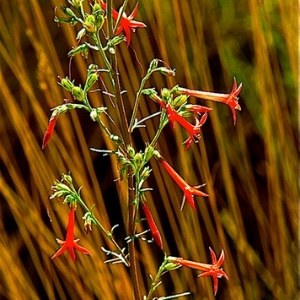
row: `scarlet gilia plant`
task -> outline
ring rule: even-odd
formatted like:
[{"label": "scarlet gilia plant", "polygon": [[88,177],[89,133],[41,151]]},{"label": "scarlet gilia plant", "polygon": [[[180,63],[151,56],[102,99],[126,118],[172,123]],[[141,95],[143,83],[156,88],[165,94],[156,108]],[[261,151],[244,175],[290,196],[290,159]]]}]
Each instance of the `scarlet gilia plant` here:
[{"label": "scarlet gilia plant", "polygon": [[[155,276],[151,277],[152,281],[147,291],[141,291],[138,275],[136,253],[136,242],[150,242],[145,236],[149,230],[155,243],[151,245],[165,251],[161,233],[151,212],[147,195],[152,189],[144,185],[152,171],[148,162],[155,157],[183,193],[182,209],[186,200],[192,209],[196,211],[195,197],[209,197],[208,193],[199,189],[205,185],[192,186],[174,170],[161,153],[156,143],[166,125],[180,126],[187,138],[183,143],[187,151],[199,142],[207,119],[212,109],[201,104],[193,104],[189,102],[190,97],[194,97],[223,103],[229,106],[236,124],[236,110],[241,110],[237,99],[243,84],[237,85],[235,78],[231,94],[221,94],[194,90],[176,85],[171,88],[164,87],[159,92],[154,88],[145,88],[150,77],[155,73],[159,73],[163,76],[175,76],[175,72],[163,60],[155,59],[151,61],[135,95],[129,95],[128,99],[135,99],[133,110],[129,112],[124,109],[129,106],[124,104],[123,91],[127,89],[120,84],[122,75],[119,71],[117,57],[119,44],[124,43],[128,46],[132,40],[132,33],[139,28],[147,28],[143,22],[134,20],[138,12],[138,2],[128,17],[126,13],[128,0],[117,10],[112,5],[112,0],[103,1],[99,0],[89,1],[90,6],[84,4],[85,0],[68,0],[68,6],[62,6],[56,11],[55,22],[69,24],[77,31],[76,44],[68,53],[69,57],[79,55],[86,59],[93,53],[89,59],[94,61],[86,69],[86,78],[84,82],[78,82],[66,76],[60,78],[59,84],[65,92],[69,94],[68,99],[53,108],[42,142],[43,150],[48,145],[58,119],[65,113],[77,109],[87,112],[90,118],[111,141],[112,149],[93,149],[98,152],[116,156],[120,176],[118,180],[126,182],[128,192],[124,199],[120,199],[120,205],[126,205],[127,213],[127,235],[120,244],[114,239],[114,231],[118,224],[108,231],[94,215],[97,204],[88,206],[80,194],[80,189],[75,189],[71,175],[63,174],[61,179],[54,182],[50,199],[63,199],[63,203],[68,207],[68,221],[66,237],[64,241],[57,239],[61,247],[51,258],[56,258],[66,251],[70,254],[71,260],[75,261],[75,251],[90,255],[90,251],[78,244],[79,239],[74,239],[75,213],[82,214],[83,224],[86,234],[97,228],[110,240],[110,249],[100,248],[108,257],[106,262],[121,263],[130,270],[134,296],[136,300],[158,299],[157,291],[164,273],[178,269],[182,265],[202,271],[201,277],[212,276],[214,285],[214,295],[218,289],[218,278],[224,277],[228,279],[227,274],[220,268],[226,256],[222,250],[219,260],[211,249],[212,264],[199,263],[170,256],[165,253],[164,259]],[[149,141],[144,141],[145,147],[138,150],[134,147],[132,131],[146,126],[148,120],[159,116],[159,123],[155,134]],[[157,106],[157,113],[138,119],[137,114],[141,99],[150,100]],[[102,107],[94,107],[90,100],[90,94],[97,83],[97,90],[104,103]],[[161,299],[171,299],[189,295],[189,292],[179,292],[178,294],[159,297]],[[145,227],[142,217],[146,218],[149,229],[139,232],[138,228]],[[113,122],[114,126],[109,126],[104,120],[103,115]],[[110,106],[105,102],[114,102]],[[131,119],[127,118],[131,113]]]}]

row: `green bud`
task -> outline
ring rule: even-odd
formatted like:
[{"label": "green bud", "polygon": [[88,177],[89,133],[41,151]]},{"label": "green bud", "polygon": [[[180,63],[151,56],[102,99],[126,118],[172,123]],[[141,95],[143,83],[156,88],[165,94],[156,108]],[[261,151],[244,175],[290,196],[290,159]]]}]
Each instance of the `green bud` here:
[{"label": "green bud", "polygon": [[144,181],[150,176],[151,170],[148,166],[146,167],[145,167],[141,173],[140,177],[142,178],[140,179]]},{"label": "green bud", "polygon": [[83,23],[84,28],[89,32],[94,33],[97,31],[96,20],[94,15],[87,15],[84,22]]},{"label": "green bud", "polygon": [[72,176],[68,174],[63,174],[62,177],[62,179],[68,183],[70,185],[74,184],[73,183],[72,180]]},{"label": "green bud", "polygon": [[97,64],[90,64],[87,69],[88,73],[93,72],[99,71],[98,70],[99,68]]},{"label": "green bud", "polygon": [[81,44],[83,45],[80,45],[68,52],[68,56],[72,56],[72,57],[78,54],[80,54],[85,58],[87,58],[88,50],[88,46],[85,44]]},{"label": "green bud", "polygon": [[133,147],[132,146],[128,146],[127,149],[128,156],[131,158],[134,158],[135,154],[135,151]]},{"label": "green bud", "polygon": [[149,89],[144,89],[142,90],[142,94],[147,95],[145,96],[150,96],[150,97],[154,95],[157,95],[157,93],[154,88],[147,88]]},{"label": "green bud", "polygon": [[83,101],[85,96],[85,94],[81,87],[77,86],[74,86],[72,90],[72,93],[75,99],[79,101]]},{"label": "green bud", "polygon": [[113,47],[117,45],[123,41],[124,41],[124,36],[121,35],[113,37],[109,42],[108,40],[107,46],[110,47],[108,48]]},{"label": "green bud", "polygon": [[86,92],[89,91],[92,86],[98,79],[98,73],[94,72],[94,73],[89,74],[86,81],[84,89]]},{"label": "green bud", "polygon": [[70,92],[71,92],[74,86],[74,85],[67,77],[60,80],[62,81],[60,83],[63,88]]},{"label": "green bud", "polygon": [[172,70],[168,68],[164,67],[161,67],[157,70],[159,70],[161,74],[168,76],[175,76],[175,70]]},{"label": "green bud", "polygon": [[74,12],[72,11],[73,10],[67,7],[63,7],[63,10],[66,15],[72,17],[76,18],[76,16]]},{"label": "green bud", "polygon": [[164,271],[170,271],[180,268],[180,265],[179,265],[175,263],[169,262],[165,264],[164,267]]},{"label": "green bud", "polygon": [[186,95],[180,95],[178,96],[174,99],[173,104],[175,107],[179,107],[187,102],[188,96]]},{"label": "green bud", "polygon": [[140,153],[136,153],[136,155],[134,157],[134,161],[133,163],[137,170],[138,169],[139,169],[142,163],[143,159],[143,154],[139,152]]},{"label": "green bud", "polygon": [[164,100],[168,100],[170,98],[171,94],[169,89],[165,88],[164,87],[161,91],[161,95]]},{"label": "green bud", "polygon": [[150,160],[152,157],[155,150],[154,149],[152,146],[147,146],[144,153],[144,158],[146,162]]},{"label": "green bud", "polygon": [[95,24],[99,30],[100,29],[101,29],[104,23],[104,21],[103,10],[102,10],[100,5],[97,3],[95,3],[93,7],[93,8],[92,12],[95,17]]}]

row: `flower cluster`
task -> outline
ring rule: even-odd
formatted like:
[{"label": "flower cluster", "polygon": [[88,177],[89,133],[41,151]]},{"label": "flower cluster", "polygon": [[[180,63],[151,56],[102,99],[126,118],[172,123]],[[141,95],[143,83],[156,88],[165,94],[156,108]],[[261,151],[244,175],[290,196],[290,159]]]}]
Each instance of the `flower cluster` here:
[{"label": "flower cluster", "polygon": [[[91,52],[96,52],[99,57],[99,66],[92,63],[87,68],[86,79],[84,83],[78,83],[67,77],[61,78],[59,84],[69,95],[69,99],[53,109],[51,116],[42,141],[42,150],[47,146],[52,136],[59,116],[74,109],[81,109],[88,112],[91,120],[97,123],[103,132],[110,141],[111,149],[96,149],[96,151],[115,156],[119,169],[119,181],[127,180],[128,190],[128,208],[127,218],[128,228],[127,236],[124,240],[129,244],[128,248],[119,245],[114,238],[113,233],[115,226],[109,231],[104,228],[94,214],[93,209],[88,207],[80,196],[80,189],[75,190],[70,175],[63,175],[62,181],[57,181],[52,188],[53,193],[49,199],[64,198],[64,203],[69,206],[68,220],[65,240],[56,239],[61,248],[50,258],[56,258],[67,251],[74,262],[76,258],[75,250],[87,255],[91,255],[90,251],[78,244],[79,239],[74,239],[75,216],[77,204],[84,210],[84,228],[87,234],[92,230],[92,226],[97,226],[115,247],[114,251],[101,249],[108,255],[115,256],[105,262],[121,262],[131,269],[135,299],[140,299],[136,266],[135,249],[135,239],[147,240],[141,236],[149,230],[139,233],[137,225],[139,216],[144,215],[153,239],[161,250],[164,250],[162,238],[145,196],[152,189],[144,186],[151,173],[149,162],[150,158],[156,158],[162,167],[177,185],[183,194],[181,211],[186,201],[192,209],[196,209],[195,197],[208,197],[209,195],[199,189],[205,184],[194,186],[190,185],[180,176],[160,153],[157,142],[164,127],[169,123],[173,129],[176,125],[185,130],[186,138],[183,143],[186,150],[190,149],[194,143],[198,143],[202,136],[202,130],[212,109],[203,105],[190,103],[188,98],[192,97],[219,102],[228,105],[231,111],[234,125],[236,124],[236,111],[241,109],[238,99],[242,86],[234,79],[231,92],[227,94],[208,92],[184,88],[177,85],[170,89],[164,87],[159,94],[154,88],[146,89],[145,84],[152,74],[157,72],[165,76],[175,76],[175,72],[164,62],[158,59],[152,60],[146,74],[141,80],[140,86],[137,92],[130,122],[128,122],[126,108],[130,105],[125,105],[118,66],[116,57],[117,45],[124,42],[129,46],[132,39],[132,34],[138,28],[143,28],[147,26],[142,22],[134,20],[137,14],[138,2],[128,16],[125,12],[128,0],[117,11],[112,6],[113,1],[91,0],[89,10],[85,11],[84,0],[67,0],[71,7],[61,6],[59,12],[64,16],[56,16],[55,21],[61,23],[67,23],[79,29],[76,36],[77,44],[67,55],[71,57],[80,54],[85,60]],[[153,280],[148,295],[144,299],[151,299],[152,294],[160,282],[160,276],[166,272],[174,270],[182,266],[193,268],[202,271],[201,277],[212,276],[214,295],[218,290],[218,279],[224,277],[228,279],[227,275],[221,267],[225,258],[223,249],[218,260],[214,251],[210,248],[212,264],[200,263],[166,255],[157,275]],[[144,150],[135,150],[132,132],[135,128],[146,126],[142,124],[153,117],[160,115],[159,126],[153,138],[146,142]],[[137,119],[138,106],[143,95],[158,104],[158,112],[141,120]],[[113,105],[105,105],[100,107],[93,107],[90,97],[91,88],[98,82],[100,88],[96,90],[104,96],[108,95]],[[115,125],[107,126],[107,118]],[[101,117],[106,114],[105,122]],[[110,113],[113,106],[115,111]]]}]

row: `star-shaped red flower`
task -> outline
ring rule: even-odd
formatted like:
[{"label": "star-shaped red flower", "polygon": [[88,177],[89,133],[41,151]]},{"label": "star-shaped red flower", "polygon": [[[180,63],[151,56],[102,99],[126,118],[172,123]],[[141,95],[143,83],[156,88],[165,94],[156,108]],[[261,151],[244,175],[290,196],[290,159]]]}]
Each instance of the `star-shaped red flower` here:
[{"label": "star-shaped red flower", "polygon": [[75,251],[76,250],[88,255],[92,255],[91,254],[87,249],[83,247],[78,245],[77,243],[80,239],[74,239],[74,229],[75,213],[75,209],[76,208],[72,207],[69,212],[67,230],[66,236],[66,240],[64,241],[61,240],[57,238],[57,242],[61,245],[61,248],[50,258],[53,259],[59,256],[66,251],[68,251],[71,258],[74,263],[76,258]]},{"label": "star-shaped red flower", "polygon": [[172,262],[179,264],[179,265],[191,268],[197,269],[203,271],[203,273],[197,276],[200,277],[205,277],[212,276],[213,281],[213,285],[214,295],[216,295],[218,290],[218,279],[224,277],[228,280],[228,276],[225,272],[221,267],[225,259],[225,254],[223,250],[221,252],[220,256],[218,260],[217,259],[215,252],[210,248],[209,248],[212,261],[212,264],[208,264],[196,262],[175,257],[169,257],[169,261]]},{"label": "star-shaped red flower", "polygon": [[[116,36],[117,35],[121,33],[123,31],[126,38],[126,44],[129,45],[131,40],[131,31],[133,32],[137,29],[135,28],[140,28],[147,27],[144,23],[137,21],[133,20],[137,13],[138,6],[138,2],[132,12],[128,17],[125,13],[123,13],[119,23],[118,27],[115,31]],[[115,21],[119,18],[119,14],[116,10],[112,9],[112,16]],[[102,3],[102,9],[107,10],[107,4],[103,2]]]}]

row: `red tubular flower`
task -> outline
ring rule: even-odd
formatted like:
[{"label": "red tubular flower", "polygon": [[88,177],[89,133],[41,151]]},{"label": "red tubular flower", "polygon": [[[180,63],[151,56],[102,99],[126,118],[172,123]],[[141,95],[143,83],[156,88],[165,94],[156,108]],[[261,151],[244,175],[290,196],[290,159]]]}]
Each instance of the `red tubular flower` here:
[{"label": "red tubular flower", "polygon": [[218,279],[223,277],[224,276],[228,281],[228,276],[225,272],[221,267],[225,259],[225,255],[223,249],[221,252],[220,256],[218,260],[217,259],[215,252],[210,248],[209,248],[212,261],[212,264],[206,264],[183,259],[184,258],[169,257],[170,262],[173,262],[186,267],[197,269],[203,271],[203,273],[197,276],[200,277],[205,277],[212,276],[213,281],[213,285],[214,295],[216,295],[218,290]]},{"label": "red tubular flower", "polygon": [[42,148],[43,149],[45,149],[46,146],[49,142],[53,134],[57,119],[57,116],[50,118],[47,128],[43,137]]},{"label": "red tubular flower", "polygon": [[174,128],[174,123],[177,122],[188,132],[189,136],[184,142],[185,146],[186,144],[186,149],[187,151],[190,147],[193,141],[197,142],[201,137],[200,132],[201,134],[201,127],[205,122],[207,119],[207,113],[205,112],[200,119],[200,120],[196,118],[196,123],[194,126],[176,112],[170,105],[167,105],[166,108],[167,113],[170,123]]},{"label": "red tubular flower", "polygon": [[85,254],[90,255],[92,254],[84,247],[78,245],[77,243],[80,239],[74,239],[74,229],[75,213],[75,209],[76,208],[72,207],[69,212],[67,230],[66,236],[66,240],[64,241],[61,240],[57,238],[56,240],[61,246],[61,248],[50,258],[53,259],[59,256],[63,253],[68,250],[70,256],[73,262],[74,261],[75,262],[76,257],[74,249],[75,250],[77,250]]},{"label": "red tubular flower", "polygon": [[208,92],[193,90],[182,88],[178,88],[178,93],[203,99],[221,102],[229,106],[231,110],[233,118],[233,122],[235,126],[236,122],[236,114],[235,110],[241,110],[241,108],[238,102],[238,96],[242,88],[242,82],[238,87],[237,84],[235,77],[234,80],[231,92],[228,94],[216,93]]},{"label": "red tubular flower", "polygon": [[[139,28],[148,27],[143,23],[132,19],[136,16],[138,7],[138,2],[131,13],[127,18],[127,16],[124,12],[120,20],[119,25],[115,32],[116,36],[117,35],[123,31],[126,38],[127,47],[130,43],[131,39],[131,31],[134,32],[136,28]],[[114,20],[118,20],[119,14],[116,10],[112,9],[112,16]],[[102,9],[107,10],[107,4],[102,2]]]},{"label": "red tubular flower", "polygon": [[161,249],[163,249],[163,245],[161,236],[157,226],[150,210],[148,206],[144,201],[142,204],[143,210],[145,214],[150,230],[153,238],[157,244]]},{"label": "red tubular flower", "polygon": [[205,197],[209,196],[209,195],[205,193],[198,190],[199,187],[200,189],[200,186],[191,187],[175,170],[171,167],[165,159],[161,158],[159,158],[159,160],[162,165],[167,172],[177,184],[183,192],[184,194],[183,200],[181,208],[182,210],[185,200],[186,199],[189,204],[192,208],[195,208],[194,198],[195,194],[197,196]]}]

